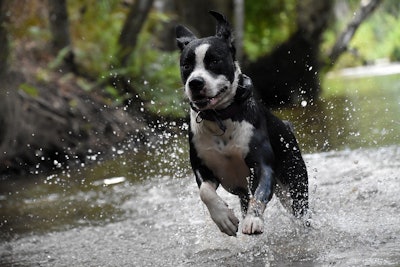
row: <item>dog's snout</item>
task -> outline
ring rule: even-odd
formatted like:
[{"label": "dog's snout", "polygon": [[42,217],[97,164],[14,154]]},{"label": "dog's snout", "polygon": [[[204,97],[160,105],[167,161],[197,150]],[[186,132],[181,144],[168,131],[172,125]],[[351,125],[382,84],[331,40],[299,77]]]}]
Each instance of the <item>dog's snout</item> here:
[{"label": "dog's snout", "polygon": [[203,89],[205,84],[205,82],[203,78],[201,77],[195,77],[189,81],[189,86],[191,90],[199,91]]}]

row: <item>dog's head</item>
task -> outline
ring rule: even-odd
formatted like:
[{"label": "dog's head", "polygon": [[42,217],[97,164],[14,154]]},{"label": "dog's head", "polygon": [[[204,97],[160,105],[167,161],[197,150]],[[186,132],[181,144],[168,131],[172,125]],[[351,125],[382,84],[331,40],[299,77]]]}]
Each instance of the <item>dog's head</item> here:
[{"label": "dog's head", "polygon": [[235,59],[235,51],[230,24],[222,14],[210,10],[210,14],[217,20],[216,35],[204,38],[198,38],[186,27],[179,25],[176,28],[177,44],[181,51],[180,66],[182,80],[185,88],[185,92],[191,102],[198,110],[215,109],[223,109],[233,102],[236,91],[240,73],[240,69]]}]

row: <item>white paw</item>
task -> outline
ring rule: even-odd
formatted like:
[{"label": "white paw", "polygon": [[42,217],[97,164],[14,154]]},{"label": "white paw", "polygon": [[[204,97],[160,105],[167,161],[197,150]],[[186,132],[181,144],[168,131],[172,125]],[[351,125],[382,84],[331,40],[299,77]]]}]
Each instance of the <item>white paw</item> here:
[{"label": "white paw", "polygon": [[209,206],[209,210],[211,217],[221,231],[222,232],[230,236],[236,236],[236,232],[238,231],[238,227],[239,221],[232,210],[228,208],[228,207],[225,203],[221,202],[216,202]]},{"label": "white paw", "polygon": [[262,218],[252,215],[248,214],[244,219],[242,225],[242,233],[245,234],[251,235],[252,234],[259,234],[263,233],[264,229],[264,223]]}]

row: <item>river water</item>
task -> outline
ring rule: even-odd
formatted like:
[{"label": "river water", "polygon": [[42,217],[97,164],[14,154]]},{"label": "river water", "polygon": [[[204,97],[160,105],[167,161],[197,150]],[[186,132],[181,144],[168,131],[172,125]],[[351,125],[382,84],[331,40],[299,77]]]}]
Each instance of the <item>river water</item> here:
[{"label": "river water", "polygon": [[[190,170],[184,130],[159,134],[143,148],[111,148],[115,155],[111,161],[97,162],[95,155],[89,159],[95,163],[45,176],[24,177],[0,181],[0,266],[367,266],[400,266],[400,75],[382,77],[351,79],[335,79],[324,81],[325,90],[320,103],[303,103],[303,108],[275,111],[278,115],[294,122],[308,168],[310,180],[310,199],[312,215],[311,227],[306,228],[288,214],[274,197],[265,212],[265,233],[261,235],[229,237],[219,232],[199,198],[196,184]],[[220,193],[236,213],[240,214],[239,201],[220,188]]]}]

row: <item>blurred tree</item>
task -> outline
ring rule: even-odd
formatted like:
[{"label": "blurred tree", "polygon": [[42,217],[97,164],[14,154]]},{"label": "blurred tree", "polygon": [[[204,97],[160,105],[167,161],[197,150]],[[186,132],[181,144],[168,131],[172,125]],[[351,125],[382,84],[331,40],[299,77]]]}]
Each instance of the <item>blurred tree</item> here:
[{"label": "blurred tree", "polygon": [[57,0],[59,1],[48,0],[48,5],[49,25],[52,36],[51,42],[53,53],[56,55],[60,54],[64,62],[63,67],[66,67],[69,71],[77,72],[77,70],[74,61],[74,56],[70,39],[69,24],[66,2],[66,0]]},{"label": "blurred tree", "polygon": [[0,0],[0,78],[6,73],[8,68],[7,68],[9,49],[9,47],[7,35],[7,31],[4,24],[5,24],[6,13],[5,8],[5,0]]},{"label": "blurred tree", "polygon": [[244,25],[245,15],[244,4],[244,0],[234,0],[234,29],[235,33],[234,37],[235,39],[236,53],[236,57],[239,62],[242,62],[243,56],[243,47]]},{"label": "blurred tree", "polygon": [[[176,22],[188,25],[200,37],[215,34],[215,23],[206,13],[211,9],[224,13],[237,29],[244,23],[243,45],[244,49],[243,71],[250,75],[264,102],[272,106],[312,101],[319,93],[320,47],[322,33],[326,30],[335,1],[307,0],[273,0],[265,1],[247,0],[196,0],[192,1],[174,0],[102,0],[68,1],[70,14],[67,13],[66,0],[55,1],[47,0],[24,1],[23,11],[19,2],[0,0],[0,7],[11,3],[18,12],[7,16],[7,24],[5,28],[5,10],[0,8],[0,140],[0,172],[5,169],[27,167],[48,164],[51,168],[54,158],[58,162],[76,157],[84,159],[89,150],[103,151],[110,145],[120,141],[139,127],[121,109],[107,108],[108,104],[120,104],[115,99],[134,96],[130,103],[140,103],[140,109],[146,108],[146,112],[134,113],[140,122],[167,114],[160,112],[162,105],[183,117],[184,112],[178,113],[175,108],[181,108],[179,72],[177,67],[178,51],[170,52],[175,39],[172,25]],[[47,68],[49,61],[56,61],[60,59],[63,63],[77,65],[83,70],[66,75]],[[352,0],[351,5],[352,9],[359,3],[384,2],[380,0]],[[55,60],[44,48],[50,36]],[[386,7],[397,16],[398,5],[391,3]],[[13,47],[9,47],[7,40],[7,30],[12,37]],[[11,49],[18,52],[7,62]],[[104,100],[99,92],[107,92],[108,99]],[[72,53],[71,41],[74,40],[75,60]],[[48,26],[43,15],[48,10]],[[398,33],[392,36],[392,40],[398,40]],[[93,88],[101,88],[95,92],[89,92]],[[156,7],[152,13],[153,1]],[[240,41],[240,31],[236,30]],[[90,81],[81,77],[91,77]],[[93,85],[93,80],[101,82]],[[69,18],[72,26],[69,30]],[[245,7],[240,11],[242,3]]]},{"label": "blurred tree", "polygon": [[[86,155],[94,151],[105,152],[111,147],[129,138],[144,127],[130,116],[124,110],[107,107],[110,102],[96,94],[83,90],[78,84],[82,77],[51,70],[46,68],[54,58],[48,56],[49,50],[38,50],[36,46],[42,46],[46,44],[43,38],[33,39],[29,32],[38,33],[37,21],[25,17],[21,19],[33,24],[24,25],[24,40],[12,40],[17,43],[9,70],[7,72],[7,32],[4,26],[5,14],[9,14],[8,18],[14,19],[14,12],[18,5],[8,1],[7,12],[3,7],[7,1],[0,0],[0,146],[0,175],[14,173],[37,173],[43,170],[50,170],[79,161],[83,162],[87,160]],[[52,36],[52,47],[59,58],[70,44],[68,26],[68,17],[66,11],[65,1],[49,1],[48,12]],[[46,10],[46,1],[26,1],[36,5],[37,10]],[[40,32],[37,36],[44,36]]]},{"label": "blurred tree", "polygon": [[269,106],[278,106],[294,104],[297,105],[302,101],[312,101],[318,94],[320,90],[318,74],[320,68],[319,61],[319,49],[322,34],[328,25],[333,5],[331,1],[309,0],[298,1],[296,5],[296,29],[285,42],[279,45],[270,53],[257,59],[255,62],[251,62],[244,67],[245,71],[252,78],[262,100]]},{"label": "blurred tree", "polygon": [[118,41],[120,48],[118,55],[119,62],[121,67],[127,67],[129,62],[130,55],[131,55],[137,43],[138,37],[141,30],[145,22],[151,8],[153,4],[153,0],[137,0],[131,7],[129,12],[127,16],[123,27]]},{"label": "blurred tree", "polygon": [[176,50],[175,31],[175,27],[177,23],[177,14],[176,16],[177,10],[175,0],[157,0],[154,5],[156,9],[160,14],[164,14],[167,19],[162,20],[160,28],[161,30],[157,31],[158,39],[159,41],[157,46],[160,50],[164,51],[171,52]]},{"label": "blurred tree", "polygon": [[179,0],[156,0],[154,6],[158,12],[164,14],[165,21],[161,22],[164,24],[161,31],[157,31],[159,42],[158,46],[161,50],[170,52],[176,50],[175,31],[175,26],[178,24],[183,24],[189,27],[198,37],[202,37],[215,34],[215,23],[209,16],[206,21],[203,16],[208,16],[208,11],[215,10],[222,13],[227,16],[234,26],[235,38],[237,45],[237,52],[240,58],[243,37],[244,11],[244,0],[197,0],[191,1],[189,6],[187,1]]},{"label": "blurred tree", "polygon": [[369,17],[374,10],[378,7],[382,0],[369,0],[365,1],[361,1],[358,9],[355,13],[354,17],[347,26],[345,30],[340,34],[331,51],[329,55],[329,61],[326,66],[328,68],[332,67],[342,53],[346,51],[351,40],[355,33],[357,29],[364,20]]},{"label": "blurred tree", "polygon": [[4,79],[8,70],[8,57],[9,49],[8,44],[7,31],[4,25],[5,23],[5,9],[4,4],[5,0],[0,0],[0,82],[1,80],[0,89],[0,151],[3,151],[2,146],[2,141],[7,133],[6,127],[7,115],[9,102],[8,91],[6,87],[3,83]]},{"label": "blurred tree", "polygon": [[[182,20],[181,23],[187,26],[199,37],[203,37],[213,35],[215,34],[215,23],[208,15],[208,10],[214,10],[224,14],[231,22],[233,17],[233,5],[232,0],[193,0],[189,2],[185,0],[175,0],[177,11],[179,16]],[[205,15],[207,17],[205,20]]]}]

